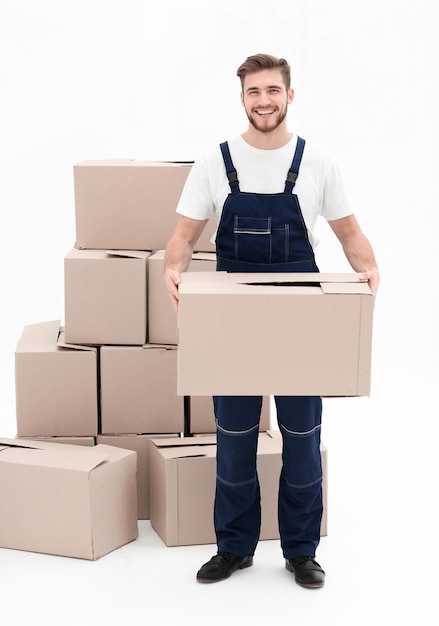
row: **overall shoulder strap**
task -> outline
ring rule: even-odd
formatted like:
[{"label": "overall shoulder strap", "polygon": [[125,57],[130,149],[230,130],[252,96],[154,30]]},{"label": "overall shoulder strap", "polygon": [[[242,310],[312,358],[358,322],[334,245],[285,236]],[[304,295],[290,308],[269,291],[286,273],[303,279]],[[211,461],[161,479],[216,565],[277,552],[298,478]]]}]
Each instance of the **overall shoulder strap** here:
[{"label": "overall shoulder strap", "polygon": [[299,170],[300,165],[302,158],[305,145],[305,140],[298,136],[296,148],[290,169],[287,176],[284,193],[292,194],[297,178]]},{"label": "overall shoulder strap", "polygon": [[220,144],[220,147],[222,154],[225,166],[227,176],[232,193],[237,193],[240,191],[238,178],[237,173],[232,161],[228,143],[227,141]]}]

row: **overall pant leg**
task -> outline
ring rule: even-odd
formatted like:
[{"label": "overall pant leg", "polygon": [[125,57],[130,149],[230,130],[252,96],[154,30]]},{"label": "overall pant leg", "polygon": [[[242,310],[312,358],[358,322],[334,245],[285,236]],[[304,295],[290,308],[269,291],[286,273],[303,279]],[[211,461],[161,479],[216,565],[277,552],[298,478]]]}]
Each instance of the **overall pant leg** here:
[{"label": "overall pant leg", "polygon": [[313,557],[320,540],[320,528],[323,509],[322,500],[322,470],[320,444],[322,402],[319,396],[305,397],[276,396],[277,419],[283,442],[282,465],[279,488],[279,528],[282,551],[285,558],[290,559],[304,555]]},{"label": "overall pant leg", "polygon": [[256,466],[257,449],[262,397],[226,396],[213,396],[217,430],[217,469],[214,511],[214,521],[218,550],[228,552],[238,556],[252,556],[259,540],[261,519],[260,490]]}]

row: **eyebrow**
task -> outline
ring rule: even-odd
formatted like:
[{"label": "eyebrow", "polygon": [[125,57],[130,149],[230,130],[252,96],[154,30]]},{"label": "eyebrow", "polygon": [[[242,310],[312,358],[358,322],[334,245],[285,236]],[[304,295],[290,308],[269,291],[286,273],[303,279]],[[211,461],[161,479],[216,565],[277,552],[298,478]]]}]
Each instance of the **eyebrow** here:
[{"label": "eyebrow", "polygon": [[[263,88],[266,89],[271,89],[275,88],[278,89],[282,89],[282,86],[277,84],[272,84],[274,85],[269,85],[266,87]],[[248,92],[254,90],[259,90],[260,88],[255,86],[251,86],[245,89],[246,94]]]}]

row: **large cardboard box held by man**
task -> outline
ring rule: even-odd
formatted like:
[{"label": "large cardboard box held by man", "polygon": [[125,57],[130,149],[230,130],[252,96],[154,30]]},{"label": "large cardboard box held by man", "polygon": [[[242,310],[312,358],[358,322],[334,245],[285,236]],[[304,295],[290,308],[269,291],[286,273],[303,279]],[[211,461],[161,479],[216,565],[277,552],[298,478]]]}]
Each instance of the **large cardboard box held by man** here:
[{"label": "large cardboard box held by man", "polygon": [[268,274],[212,272],[189,272],[183,274],[179,288],[178,339],[178,393],[182,395],[309,395],[336,396],[363,396],[370,394],[372,330],[374,299],[367,283],[360,281],[358,274],[302,274],[286,273]]},{"label": "large cardboard box held by man", "polygon": [[0,547],[94,560],[138,537],[137,510],[136,453],[105,445],[91,447],[18,439],[0,439],[0,501],[2,505],[0,520]]},{"label": "large cardboard box held by man", "polygon": [[[216,474],[216,435],[199,435],[175,439],[152,439],[150,454],[150,514],[151,524],[167,546],[207,544],[216,542],[213,520],[213,514]],[[280,432],[275,430],[259,434],[257,458],[258,473],[261,491],[261,540],[279,538],[278,519],[278,490],[281,465],[282,444]],[[323,478],[323,503],[324,509],[321,527],[321,536],[327,535],[327,451],[322,443],[321,447]]]},{"label": "large cardboard box held by man", "polygon": [[[124,159],[108,160],[90,160],[78,163],[74,167],[74,180],[76,231],[76,248],[151,250],[165,249],[173,233],[178,220],[176,208],[187,177],[191,168],[191,163],[160,162]],[[215,246],[210,240],[215,230],[215,222],[212,218],[196,244],[195,249],[199,251],[215,251]]]}]

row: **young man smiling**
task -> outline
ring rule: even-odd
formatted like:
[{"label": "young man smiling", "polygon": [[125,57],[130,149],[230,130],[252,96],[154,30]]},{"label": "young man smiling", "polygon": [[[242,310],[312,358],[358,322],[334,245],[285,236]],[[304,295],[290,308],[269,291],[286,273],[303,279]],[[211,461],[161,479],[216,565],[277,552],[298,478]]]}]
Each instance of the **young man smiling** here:
[{"label": "young man smiling", "polygon": [[[237,71],[241,81],[241,100],[249,122],[248,128],[242,135],[220,145],[194,163],[177,207],[180,218],[174,234],[168,244],[165,257],[165,280],[176,311],[178,311],[178,289],[182,272],[188,270],[194,246],[209,218],[214,215],[218,223],[216,238],[217,269],[230,272],[319,272],[314,256],[316,241],[313,231],[319,214],[326,219],[337,237],[352,268],[368,281],[373,293],[378,289],[379,273],[371,245],[358,224],[347,196],[338,164],[329,152],[307,142],[287,129],[287,111],[295,96],[290,84],[290,68],[286,60],[262,53],[247,58]],[[243,396],[213,396],[217,429],[217,473],[214,512],[214,520],[218,551],[197,573],[197,580],[204,583],[224,580],[237,570],[251,566],[259,538],[261,518],[259,485],[256,464],[256,455],[262,398]],[[283,442],[283,464],[279,483],[278,510],[280,541],[286,569],[292,572],[297,583],[308,588],[322,587],[326,574],[314,557],[319,542],[322,511],[322,474],[320,453],[321,397],[275,396],[277,419]]]}]

